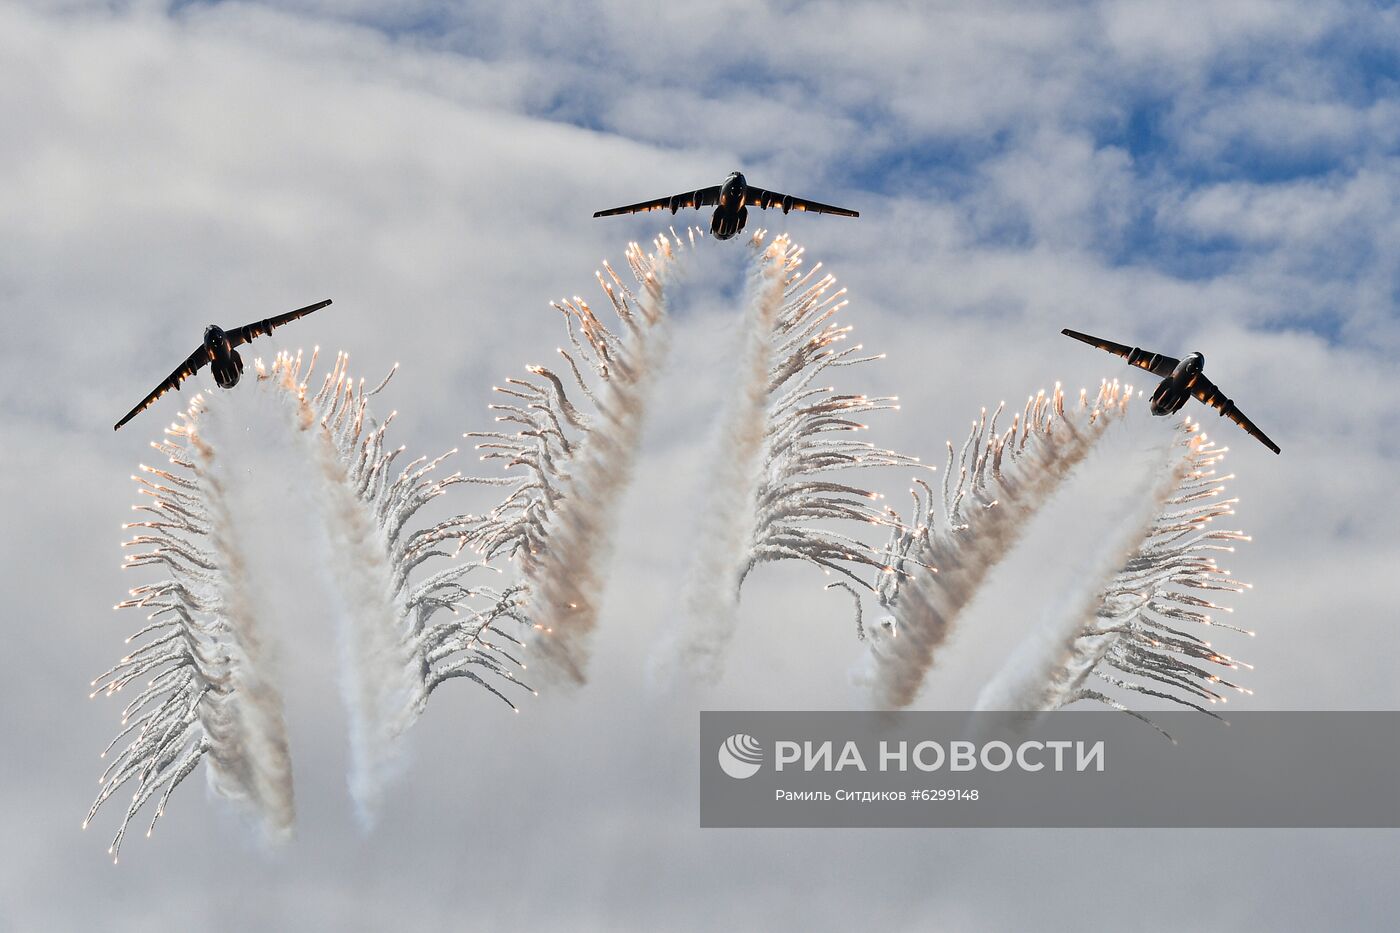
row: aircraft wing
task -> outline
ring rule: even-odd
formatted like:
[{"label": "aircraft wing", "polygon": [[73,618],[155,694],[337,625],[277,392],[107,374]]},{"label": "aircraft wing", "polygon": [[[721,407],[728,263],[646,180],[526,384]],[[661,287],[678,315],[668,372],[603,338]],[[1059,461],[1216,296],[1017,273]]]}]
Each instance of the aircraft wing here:
[{"label": "aircraft wing", "polygon": [[1063,329],[1062,334],[1126,359],[1130,364],[1164,378],[1170,376],[1180,361],[1174,358],[1117,343],[1068,329]]},{"label": "aircraft wing", "polygon": [[236,347],[250,342],[257,337],[270,334],[275,328],[300,318],[331,304],[331,299],[326,300],[292,311],[227,331],[231,346]]},{"label": "aircraft wing", "polygon": [[850,217],[859,217],[859,212],[852,210],[789,196],[779,192],[770,191],[747,185],[745,199],[746,203],[765,209],[771,206],[783,209],[786,214],[789,209],[808,212],[831,214]]},{"label": "aircraft wing", "polygon": [[196,373],[210,361],[208,350],[201,344],[182,365],[173,372],[142,401],[114,425],[114,430],[119,429],[137,415],[149,407],[159,398],[171,389],[178,389],[182,382]]},{"label": "aircraft wing", "polygon": [[1228,398],[1207,378],[1203,374],[1197,375],[1192,386],[1192,392],[1195,398],[1217,410],[1224,417],[1229,418],[1275,453],[1281,453],[1280,448],[1237,408],[1231,399]]},{"label": "aircraft wing", "polygon": [[660,210],[670,210],[675,211],[684,208],[696,208],[718,204],[720,189],[718,185],[682,193],[671,196],[595,212],[593,218]]}]

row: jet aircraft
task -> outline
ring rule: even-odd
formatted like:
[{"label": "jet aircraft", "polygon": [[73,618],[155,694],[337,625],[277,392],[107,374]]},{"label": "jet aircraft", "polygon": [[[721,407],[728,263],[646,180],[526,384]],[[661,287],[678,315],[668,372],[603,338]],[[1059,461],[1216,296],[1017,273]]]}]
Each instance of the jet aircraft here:
[{"label": "jet aircraft", "polygon": [[711,231],[716,239],[725,240],[733,237],[745,227],[749,206],[760,208],[778,207],[786,214],[793,210],[858,217],[858,212],[747,185],[744,174],[733,170],[722,184],[620,207],[596,212],[593,217],[601,217],[668,209],[674,214],[681,208],[698,208],[715,205],[711,220]]},{"label": "jet aircraft", "polygon": [[273,329],[307,315],[331,304],[328,299],[287,313],[228,330],[212,324],[206,327],[202,344],[163,382],[158,386],[139,404],[114,425],[114,430],[118,429],[147,408],[168,391],[179,388],[181,383],[207,365],[211,366],[212,373],[218,385],[223,388],[231,388],[237,384],[244,368],[242,358],[234,348],[250,342],[257,337],[271,333]]},{"label": "jet aircraft", "polygon": [[1150,409],[1153,415],[1166,416],[1178,412],[1192,396],[1217,410],[1221,416],[1229,418],[1278,455],[1281,450],[1203,374],[1204,354],[1195,351],[1182,360],[1117,343],[1064,328],[1063,334],[1126,359],[1132,365],[1162,377],[1162,381],[1150,398]]}]

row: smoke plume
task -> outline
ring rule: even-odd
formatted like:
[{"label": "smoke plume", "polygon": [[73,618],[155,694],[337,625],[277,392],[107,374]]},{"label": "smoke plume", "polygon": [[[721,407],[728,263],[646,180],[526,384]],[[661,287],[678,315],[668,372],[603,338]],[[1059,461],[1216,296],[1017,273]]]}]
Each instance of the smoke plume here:
[{"label": "smoke plume", "polygon": [[956,621],[993,567],[1014,547],[1030,519],[1126,409],[1131,393],[1116,382],[1104,383],[1092,403],[1082,391],[1077,406],[1067,410],[1060,387],[1031,397],[1003,434],[996,428],[1004,407],[975,421],[960,450],[948,443],[948,457],[939,495],[923,480],[916,481],[912,518],[892,531],[878,585],[879,602],[891,615],[869,630],[868,652],[861,678],[871,689],[875,704],[882,708],[902,708],[914,701]]},{"label": "smoke plume", "polygon": [[1180,427],[1145,516],[1129,523],[1125,538],[1109,548],[1104,574],[1086,581],[1085,596],[1064,617],[1051,619],[1032,633],[982,692],[977,708],[1023,712],[1027,718],[1084,699],[1127,710],[1125,702],[1089,685],[1091,677],[1124,691],[1161,698],[1215,715],[1212,708],[1228,699],[1221,691],[1250,692],[1224,678],[1226,672],[1249,666],[1225,654],[1190,629],[1199,626],[1241,632],[1217,620],[1213,614],[1231,610],[1212,601],[1216,592],[1240,592],[1247,588],[1217,564],[1216,554],[1233,552],[1235,542],[1249,540],[1242,532],[1211,527],[1217,518],[1233,514],[1234,499],[1222,498],[1228,478],[1219,476],[1216,468],[1226,452],[1212,444],[1189,419]]}]

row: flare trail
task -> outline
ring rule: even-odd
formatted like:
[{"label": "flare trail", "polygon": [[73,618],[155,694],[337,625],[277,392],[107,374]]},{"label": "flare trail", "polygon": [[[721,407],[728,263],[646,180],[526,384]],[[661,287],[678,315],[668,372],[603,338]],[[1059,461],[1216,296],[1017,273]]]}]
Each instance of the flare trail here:
[{"label": "flare trail", "polygon": [[913,517],[892,530],[877,585],[879,600],[891,615],[869,630],[864,679],[870,687],[877,707],[902,708],[913,702],[960,613],[966,607],[991,569],[1014,547],[1028,521],[1093,448],[1106,429],[1124,414],[1132,391],[1115,382],[1103,384],[1092,403],[1082,391],[1077,405],[1068,410],[1058,384],[1053,393],[1033,395],[1003,434],[996,429],[1004,408],[999,406],[989,419],[984,409],[959,450],[949,443],[947,465],[938,497],[928,483],[916,479]]},{"label": "flare trail", "polygon": [[[351,720],[351,791],[362,819],[368,822],[398,757],[395,739],[417,719],[434,688],[452,678],[467,678],[516,708],[501,688],[520,684],[513,670],[520,665],[512,650],[521,643],[506,628],[514,622],[514,593],[469,582],[472,577],[492,574],[479,563],[452,560],[472,521],[460,515],[418,528],[411,523],[420,509],[463,480],[460,472],[438,477],[435,471],[455,450],[431,460],[422,456],[394,472],[393,466],[405,448],[386,448],[385,433],[395,413],[378,425],[368,411],[368,400],[384,388],[393,372],[374,390],[348,376],[346,355],[341,354],[313,396],[308,390],[314,359],[303,375],[301,357],[281,354],[269,368],[257,363],[258,385],[277,394],[292,415],[319,481],[315,484],[330,546],[329,567],[343,608],[341,683]],[[417,568],[436,559],[450,562],[416,582],[411,576]]]},{"label": "flare trail", "polygon": [[197,397],[162,441],[151,445],[169,459],[168,469],[141,465],[142,476],[134,477],[144,501],[133,509],[145,515],[126,526],[135,533],[125,546],[147,549],[128,555],[126,568],[159,567],[168,575],[163,581],[136,586],[118,607],[148,610],[147,621],[127,641],[141,644],[93,683],[96,691],[111,695],[144,677],[140,691],[122,711],[122,729],[103,754],[126,742],[102,776],[102,788],[83,826],[116,791],[129,784],[135,787],[110,849],[115,860],[131,820],[148,801],[157,797],[148,836],[177,786],[207,757],[209,786],[218,795],[245,803],[258,817],[268,839],[279,840],[289,835],[294,819],[292,776],[280,696],[269,677],[266,639],[269,622],[258,606],[245,571],[244,536],[230,502],[229,484],[237,481],[237,470],[225,468],[209,439],[201,434],[201,424],[213,421],[202,397]]},{"label": "flare trail", "polygon": [[755,254],[751,303],[744,321],[738,380],[723,417],[709,475],[712,483],[684,599],[686,626],[675,645],[662,649],[663,665],[674,657],[690,672],[706,680],[718,679],[725,649],[733,636],[740,587],[750,571],[761,562],[801,559],[867,587],[858,569],[884,567],[881,549],[829,526],[831,522],[888,525],[889,514],[873,505],[879,495],[830,474],[873,467],[916,465],[918,460],[854,439],[867,426],[857,420],[868,413],[898,408],[895,398],[838,393],[836,386],[817,384],[835,368],[871,363],[882,356],[862,356],[862,345],[843,346],[852,329],[833,320],[845,305],[845,289],[834,290],[835,276],[820,273],[820,264],[803,273],[802,250],[782,235],[767,243],[761,230],[750,241]]},{"label": "flare trail", "polygon": [[1246,587],[1218,565],[1215,555],[1233,552],[1235,542],[1249,540],[1242,532],[1211,527],[1216,518],[1233,514],[1234,499],[1222,498],[1228,476],[1218,476],[1216,468],[1226,453],[1200,433],[1198,424],[1185,422],[1153,501],[1153,513],[1127,548],[1115,549],[1127,557],[1109,565],[1105,576],[1091,583],[1087,603],[1027,641],[982,693],[978,708],[1036,713],[1056,709],[1079,700],[1093,700],[1126,711],[1125,703],[1087,684],[1091,675],[1119,689],[1164,699],[1215,715],[1209,707],[1228,700],[1222,691],[1251,692],[1225,679],[1225,672],[1247,667],[1190,630],[1196,626],[1243,632],[1216,619],[1214,613],[1232,611],[1213,602],[1215,592],[1242,592]]},{"label": "flare trail", "polygon": [[[118,608],[145,608],[149,619],[130,640],[141,644],[93,683],[97,692],[113,693],[144,677],[145,687],[123,711],[123,729],[107,750],[127,742],[103,776],[103,787],[87,818],[128,783],[136,788],[112,845],[114,857],[136,812],[156,797],[152,827],[179,783],[207,759],[209,784],[218,794],[245,802],[259,815],[269,838],[285,838],[294,823],[291,766],[280,695],[269,658],[280,627],[305,621],[278,617],[257,598],[262,581],[249,579],[249,530],[237,503],[260,495],[255,471],[245,470],[232,436],[215,444],[222,414],[200,396],[155,447],[170,460],[168,470],[143,466],[138,491],[148,498],[128,546],[147,548],[128,557],[127,567],[161,566],[168,579],[136,587]],[[375,392],[350,379],[343,354],[313,396],[307,388],[315,357],[303,375],[301,357],[282,354],[268,367],[257,361],[256,393],[276,398],[284,415],[258,429],[295,441],[311,467],[302,478],[327,532],[332,583],[344,608],[341,675],[351,720],[351,787],[362,816],[369,817],[395,759],[394,739],[415,720],[438,685],[466,677],[512,705],[504,689],[523,686],[516,676],[517,591],[473,584],[468,578],[494,573],[480,564],[454,560],[475,520],[461,515],[419,528],[412,523],[420,509],[463,478],[433,475],[444,458],[415,460],[396,473],[391,468],[404,448],[385,449],[386,427],[371,420],[366,403]],[[416,580],[418,568],[436,559],[447,564]]]},{"label": "flare trail", "polygon": [[[531,621],[533,652],[569,681],[583,683],[612,544],[617,507],[632,475],[652,381],[666,354],[665,286],[676,273],[683,242],[674,233],[656,238],[651,254],[632,243],[625,256],[640,293],[635,293],[607,263],[596,277],[623,330],[620,335],[609,329],[579,296],[554,305],[564,316],[572,350],[558,350],[568,370],[564,378],[544,366],[528,366],[531,379],[512,378],[495,389],[508,399],[492,406],[499,422],[517,426],[515,431],[472,432],[484,460],[501,460],[511,475],[470,481],[508,487],[506,498],[472,524],[466,539],[488,562],[501,557],[518,561],[520,581],[512,596],[514,614]],[[577,403],[568,394],[574,389],[584,401]],[[688,233],[693,248],[696,230]]]}]

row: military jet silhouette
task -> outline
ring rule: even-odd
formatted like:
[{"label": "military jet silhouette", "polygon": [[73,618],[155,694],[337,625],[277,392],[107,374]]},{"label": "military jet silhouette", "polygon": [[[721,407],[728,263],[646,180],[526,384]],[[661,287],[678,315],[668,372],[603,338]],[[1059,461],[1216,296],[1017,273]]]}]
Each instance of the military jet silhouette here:
[{"label": "military jet silhouette", "polygon": [[711,221],[711,231],[717,240],[730,239],[745,227],[748,205],[760,208],[779,207],[786,214],[793,210],[858,217],[857,211],[824,204],[750,186],[741,172],[733,170],[722,184],[616,208],[596,212],[593,217],[600,217],[668,209],[674,214],[681,208],[697,208],[716,205]]},{"label": "military jet silhouette", "polygon": [[1280,448],[1270,439],[1222,393],[1203,373],[1204,355],[1196,351],[1181,360],[1063,328],[1063,334],[1124,358],[1130,364],[1164,378],[1150,398],[1150,409],[1153,415],[1164,416],[1177,413],[1191,396],[1214,408],[1223,416],[1233,421],[1275,453],[1281,453]]},{"label": "military jet silhouette", "polygon": [[206,365],[210,365],[217,384],[224,389],[237,385],[243,370],[243,360],[234,348],[250,342],[257,337],[271,333],[273,329],[307,315],[331,304],[329,299],[287,313],[229,330],[225,330],[212,324],[206,327],[202,344],[167,379],[158,386],[139,404],[114,425],[114,430],[118,429],[147,408],[168,391],[179,388],[182,381],[194,375]]}]

